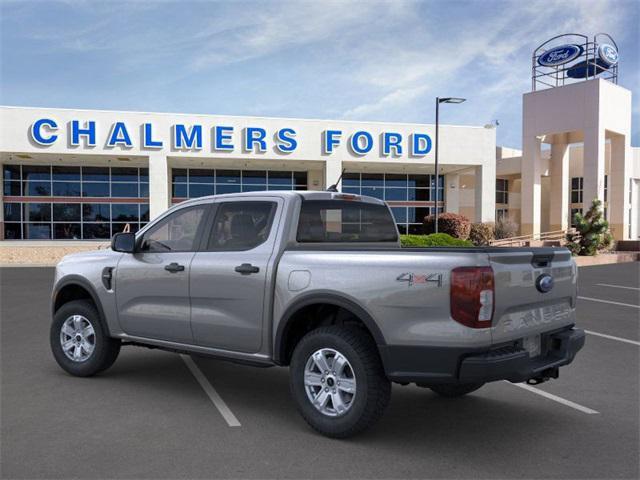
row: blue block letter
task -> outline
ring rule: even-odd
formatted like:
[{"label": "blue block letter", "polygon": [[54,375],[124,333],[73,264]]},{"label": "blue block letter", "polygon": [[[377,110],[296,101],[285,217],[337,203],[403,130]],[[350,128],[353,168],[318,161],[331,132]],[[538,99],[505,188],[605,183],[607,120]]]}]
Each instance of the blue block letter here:
[{"label": "blue block letter", "polygon": [[80,122],[77,120],[73,120],[71,123],[71,142],[70,142],[72,146],[79,146],[80,142],[80,136],[84,136],[87,137],[87,146],[96,146],[96,140],[95,121],[88,121],[85,128],[80,128]]},{"label": "blue block letter", "polygon": [[393,155],[402,155],[403,151],[401,143],[402,141],[402,135],[398,133],[387,132],[383,134],[383,155],[387,156],[391,154],[392,147],[394,151]]},{"label": "blue block letter", "polygon": [[297,142],[295,139],[296,133],[294,129],[290,128],[284,128],[277,131],[277,140],[276,147],[280,152],[287,153],[295,151],[297,147]]},{"label": "blue block letter", "polygon": [[231,151],[234,149],[234,145],[231,143],[226,143],[231,141],[232,137],[233,127],[227,126],[216,126],[214,130],[215,130],[214,139],[214,149],[219,150],[224,150]]},{"label": "blue block letter", "polygon": [[265,139],[266,135],[265,129],[257,127],[247,127],[245,130],[245,151],[254,151],[253,147],[257,144],[259,152],[266,152],[267,148]]},{"label": "blue block letter", "polygon": [[[351,147],[352,151],[358,155],[363,155],[367,153],[372,150],[373,144],[373,139],[370,133],[363,131],[356,131],[351,138]],[[364,146],[361,146],[360,139],[365,139],[365,143]]]},{"label": "blue block letter", "polygon": [[116,122],[113,126],[111,133],[107,142],[107,147],[113,147],[117,145],[121,145],[125,147],[132,147],[131,139],[124,122]]},{"label": "blue block letter", "polygon": [[184,124],[176,124],[174,127],[174,148],[179,149],[194,149],[198,150],[202,149],[202,125],[193,125],[188,133]]},{"label": "blue block letter", "polygon": [[325,130],[324,133],[323,149],[325,154],[331,154],[334,150],[335,146],[339,145],[342,132],[341,130]]},{"label": "blue block letter", "polygon": [[153,140],[152,129],[152,123],[144,123],[143,144],[143,148],[163,148],[163,143],[161,140],[155,141]]},{"label": "blue block letter", "polygon": [[58,127],[56,122],[51,119],[42,118],[33,123],[31,127],[31,136],[34,141],[40,145],[44,146],[53,144],[57,140],[58,136],[54,134],[50,134],[49,136],[44,136],[42,131],[42,127],[46,127],[50,131],[56,131]]},{"label": "blue block letter", "polygon": [[431,151],[432,145],[432,141],[430,136],[426,134],[414,133],[412,136],[412,150],[411,154],[415,156],[426,155]]}]

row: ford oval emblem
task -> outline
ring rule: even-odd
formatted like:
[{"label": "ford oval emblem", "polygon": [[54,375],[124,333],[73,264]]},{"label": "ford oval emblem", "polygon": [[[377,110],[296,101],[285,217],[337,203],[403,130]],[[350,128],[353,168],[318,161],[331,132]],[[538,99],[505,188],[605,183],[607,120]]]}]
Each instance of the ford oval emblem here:
[{"label": "ford oval emblem", "polygon": [[618,62],[618,53],[617,49],[613,46],[609,44],[603,44],[598,47],[598,56],[600,60],[610,67],[614,65]]},{"label": "ford oval emblem", "polygon": [[551,275],[547,274],[541,274],[536,280],[536,289],[542,293],[547,293],[553,289],[554,285],[554,279]]},{"label": "ford oval emblem", "polygon": [[583,52],[583,47],[575,44],[565,44],[548,50],[538,57],[538,65],[550,67],[561,65],[570,62],[580,56]]}]

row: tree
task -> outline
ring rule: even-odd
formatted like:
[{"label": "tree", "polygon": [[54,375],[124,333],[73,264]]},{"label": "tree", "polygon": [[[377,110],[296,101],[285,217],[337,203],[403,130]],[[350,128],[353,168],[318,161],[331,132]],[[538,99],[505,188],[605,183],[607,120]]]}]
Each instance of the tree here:
[{"label": "tree", "polygon": [[601,201],[595,198],[586,214],[577,213],[574,215],[575,231],[567,234],[567,247],[574,255],[589,256],[594,256],[600,251],[609,248],[612,244],[613,238],[609,231],[609,224],[605,219],[603,214]]}]

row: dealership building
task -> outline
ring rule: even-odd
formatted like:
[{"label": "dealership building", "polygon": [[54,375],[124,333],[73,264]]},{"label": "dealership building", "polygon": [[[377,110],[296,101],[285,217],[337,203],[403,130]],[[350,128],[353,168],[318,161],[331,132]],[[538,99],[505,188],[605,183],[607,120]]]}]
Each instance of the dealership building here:
[{"label": "dealership building", "polygon": [[[617,69],[585,71],[585,79],[557,82],[568,70],[561,60],[580,61],[580,56],[549,54],[572,45],[560,45],[534,54],[532,91],[523,96],[523,150],[497,147],[495,126],[440,125],[438,138],[439,176],[435,171],[435,125],[203,115],[11,107],[0,107],[0,160],[3,185],[0,214],[0,238],[6,240],[104,240],[128,226],[133,232],[177,202],[206,195],[265,190],[322,190],[337,182],[340,191],[377,197],[390,204],[401,233],[421,233],[422,219],[435,211],[461,213],[476,222],[485,222],[507,217],[519,225],[521,234],[533,236],[570,228],[573,213],[587,209],[594,198],[602,199],[615,239],[637,239],[640,235],[640,150],[631,146],[631,92],[617,84]],[[587,40],[579,55],[596,50],[598,43]],[[550,66],[535,63],[544,54],[551,59]],[[553,78],[556,84],[546,85],[547,78]]]},{"label": "dealership building", "polygon": [[[491,221],[495,215],[495,130],[483,127],[441,126],[439,131],[441,164],[439,182],[434,177],[433,125],[421,125],[217,116],[3,107],[0,152],[3,174],[3,238],[11,239],[104,239],[121,230],[127,223],[134,231],[176,202],[205,195],[264,190],[321,190],[339,181],[342,192],[375,196],[391,204],[401,232],[419,233],[423,218],[435,210],[461,212],[478,221]],[[459,196],[466,177],[474,179],[472,195]]]}]

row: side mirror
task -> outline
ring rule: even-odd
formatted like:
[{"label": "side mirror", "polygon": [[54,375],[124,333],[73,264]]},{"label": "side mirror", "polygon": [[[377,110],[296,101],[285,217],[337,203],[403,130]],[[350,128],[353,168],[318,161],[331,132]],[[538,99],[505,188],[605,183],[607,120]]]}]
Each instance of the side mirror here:
[{"label": "side mirror", "polygon": [[130,253],[134,253],[135,249],[135,233],[129,233],[121,232],[115,234],[112,239],[111,244],[111,249],[117,252]]}]

